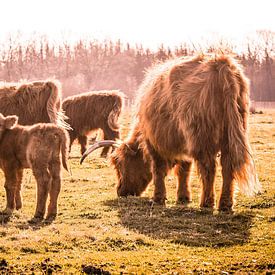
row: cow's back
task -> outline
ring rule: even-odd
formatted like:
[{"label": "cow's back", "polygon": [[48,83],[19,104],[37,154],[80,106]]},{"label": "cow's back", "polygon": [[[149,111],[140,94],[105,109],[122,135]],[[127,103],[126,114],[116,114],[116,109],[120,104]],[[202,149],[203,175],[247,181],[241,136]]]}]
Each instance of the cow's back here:
[{"label": "cow's back", "polygon": [[41,96],[41,87],[38,85],[33,85],[31,88],[26,86],[24,87],[20,87],[17,89],[13,86],[0,89],[0,111],[4,116],[11,115],[17,115],[19,119],[19,124],[24,125],[30,125],[41,122],[48,123],[51,121],[47,112],[47,100],[50,95],[50,90],[43,90]]},{"label": "cow's back", "polygon": [[108,123],[108,118],[115,106],[120,106],[117,108],[121,109],[122,105],[122,98],[116,92],[106,91],[107,92],[101,91],[103,92],[91,92],[85,93],[78,95],[69,97],[64,100],[62,104],[62,108],[68,118],[68,122],[72,127],[75,131],[82,132],[88,131],[100,128],[105,128]]}]

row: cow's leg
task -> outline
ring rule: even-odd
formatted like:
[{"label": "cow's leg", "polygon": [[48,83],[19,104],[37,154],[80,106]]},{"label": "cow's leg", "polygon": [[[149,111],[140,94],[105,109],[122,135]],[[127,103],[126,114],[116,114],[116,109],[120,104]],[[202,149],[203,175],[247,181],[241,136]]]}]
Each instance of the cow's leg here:
[{"label": "cow's leg", "polygon": [[11,215],[15,208],[15,201],[16,185],[17,181],[16,174],[16,168],[13,168],[9,167],[8,169],[4,170],[5,178],[5,185],[4,185],[6,192],[6,197],[7,201],[6,203],[6,207],[2,213],[7,215]]},{"label": "cow's leg", "polygon": [[[103,136],[104,140],[114,140],[119,139],[120,136],[119,131],[115,131],[110,128],[109,126],[105,126],[102,130],[103,132]],[[108,154],[110,147],[104,147],[101,153],[101,157],[106,158]]]},{"label": "cow's leg", "polygon": [[37,219],[43,219],[45,212],[46,206],[46,202],[51,182],[51,177],[49,173],[48,169],[45,165],[41,166],[34,164],[32,167],[34,176],[37,182],[37,202],[36,209],[34,217]]},{"label": "cow's leg", "polygon": [[98,133],[95,133],[95,135],[90,137],[89,139],[89,143],[92,144],[94,144],[96,142],[98,135]]},{"label": "cow's leg", "polygon": [[51,162],[49,166],[49,170],[52,180],[50,189],[49,193],[50,197],[50,201],[48,207],[47,215],[46,219],[53,219],[56,217],[57,213],[57,202],[58,196],[60,192],[61,188],[61,163],[59,159],[60,158],[57,158]]},{"label": "cow's leg", "polygon": [[17,183],[16,188],[15,199],[16,209],[18,210],[22,208],[22,204],[21,189],[22,182],[23,176],[23,169],[18,169],[17,172],[16,177],[17,175]]},{"label": "cow's leg", "polygon": [[214,156],[213,158],[209,158],[208,161],[203,161],[199,160],[198,163],[198,167],[201,177],[203,186],[202,189],[200,207],[205,208],[213,208],[215,203],[214,201],[215,197],[214,186],[214,181],[216,169],[216,164]]},{"label": "cow's leg", "polygon": [[220,199],[219,204],[219,210],[224,211],[231,211],[233,206],[234,183],[233,172],[230,163],[230,159],[228,153],[222,150],[221,154],[221,158],[222,172],[223,182]]},{"label": "cow's leg", "polygon": [[163,159],[155,150],[149,142],[147,142],[147,147],[152,158],[153,182],[155,187],[154,190],[154,194],[153,198],[154,202],[158,203],[159,204],[165,204],[166,196],[166,190],[165,183],[164,181],[167,174],[169,168],[166,160]]},{"label": "cow's leg", "polygon": [[191,202],[192,198],[191,197],[190,176],[191,166],[192,166],[192,162],[184,161],[180,161],[182,162],[177,163],[174,170],[177,177],[177,184],[178,182],[177,189],[177,203],[187,203]]},{"label": "cow's leg", "polygon": [[71,152],[71,148],[74,141],[77,137],[76,132],[73,130],[69,130],[70,143],[69,148],[69,152]]},{"label": "cow's leg", "polygon": [[83,155],[87,148],[87,136],[83,135],[79,135],[78,138],[79,144],[80,142],[81,150],[81,154]]}]

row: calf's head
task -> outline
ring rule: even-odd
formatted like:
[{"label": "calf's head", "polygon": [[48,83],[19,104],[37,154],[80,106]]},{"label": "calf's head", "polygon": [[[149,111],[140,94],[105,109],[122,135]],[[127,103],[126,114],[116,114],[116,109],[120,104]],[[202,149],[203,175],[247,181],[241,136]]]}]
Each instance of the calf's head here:
[{"label": "calf's head", "polygon": [[2,136],[6,129],[11,129],[16,126],[18,121],[18,117],[14,115],[8,116],[3,116],[0,112],[0,141],[2,137]]}]

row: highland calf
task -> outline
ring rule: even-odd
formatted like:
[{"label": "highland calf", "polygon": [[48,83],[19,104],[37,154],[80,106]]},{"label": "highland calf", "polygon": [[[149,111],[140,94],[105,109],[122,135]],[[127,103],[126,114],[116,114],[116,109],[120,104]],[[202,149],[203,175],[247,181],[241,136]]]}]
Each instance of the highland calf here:
[{"label": "highland calf", "polygon": [[[75,139],[78,139],[81,146],[81,151],[82,155],[86,151],[87,141],[87,137],[92,130],[102,129],[104,137],[104,139],[119,139],[119,129],[118,120],[123,104],[123,94],[117,91],[100,91],[98,92],[88,92],[66,98],[62,104],[65,114],[68,118],[68,122],[72,128],[69,132],[70,136],[70,144],[72,144]],[[103,149],[101,156],[106,158],[109,148],[109,147]]]},{"label": "highland calf", "polygon": [[[177,194],[178,203],[191,201],[191,192],[189,179],[192,162],[195,161],[202,181],[201,207],[213,208],[215,201],[214,182],[216,170],[216,160],[217,154],[221,153],[221,161],[223,182],[219,204],[219,211],[231,211],[233,206],[234,182],[236,181],[241,191],[249,195],[256,193],[261,189],[256,176],[248,139],[247,128],[249,109],[249,84],[240,67],[234,59],[226,55],[217,56],[212,55],[208,56],[202,55],[192,59],[178,58],[158,65],[149,71],[139,90],[139,97],[136,118],[128,140],[122,143],[112,155],[112,162],[115,167],[119,182],[117,187],[118,195],[140,195],[145,189],[152,179],[155,186],[153,200],[157,203],[164,204],[166,199],[166,191],[164,180],[169,169],[175,166],[175,172],[178,179]],[[81,163],[87,155],[100,146],[106,146],[117,143],[113,141],[94,144],[82,156]]]},{"label": "highland calf", "polygon": [[3,171],[5,176],[5,184],[7,203],[5,210],[2,213],[8,216],[11,215],[14,209],[18,209],[22,208],[21,187],[24,168],[31,168],[34,176],[37,182],[37,204],[34,219],[42,219],[45,215],[46,201],[49,193],[50,200],[47,212],[47,219],[54,219],[57,213],[57,201],[61,186],[61,163],[67,171],[67,159],[69,143],[69,138],[66,130],[60,128],[54,124],[36,124],[32,126],[25,126],[17,125],[18,117],[13,115],[4,117],[0,112],[0,167]]},{"label": "highland calf", "polygon": [[39,81],[18,85],[6,85],[0,87],[0,112],[4,115],[17,115],[19,120],[19,124],[24,125],[32,125],[36,123],[53,123],[65,128],[70,128],[65,122],[63,113],[61,109],[61,92],[60,83],[56,80],[53,81]]}]

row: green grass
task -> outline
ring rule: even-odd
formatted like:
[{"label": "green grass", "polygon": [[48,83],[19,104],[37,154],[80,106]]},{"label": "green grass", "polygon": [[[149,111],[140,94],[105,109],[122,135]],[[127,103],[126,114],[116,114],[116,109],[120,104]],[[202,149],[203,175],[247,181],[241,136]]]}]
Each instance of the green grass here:
[{"label": "green grass", "polygon": [[[91,274],[109,272],[113,274],[203,274],[207,273],[230,274],[242,274],[253,273],[272,274],[275,270],[275,247],[274,243],[275,199],[275,112],[269,112],[265,114],[251,115],[250,120],[250,138],[258,175],[263,187],[263,193],[249,199],[241,194],[237,195],[234,214],[224,214],[201,211],[199,207],[200,183],[195,168],[192,173],[193,201],[188,207],[175,205],[176,182],[173,173],[167,177],[166,183],[168,199],[166,207],[152,206],[149,201],[153,189],[151,184],[142,197],[117,198],[115,189],[116,177],[113,169],[106,160],[99,158],[100,151],[95,152],[87,158],[83,165],[79,165],[80,154],[78,144],[74,145],[69,163],[72,175],[64,171],[62,189],[59,199],[59,214],[53,223],[32,225],[27,222],[33,216],[35,207],[35,182],[30,170],[25,170],[23,192],[24,204],[22,210],[16,211],[9,222],[0,224],[0,274],[77,274],[83,271]],[[4,177],[1,171],[0,178],[3,183],[0,189],[0,209],[5,207]],[[127,133],[129,125],[129,116],[123,115],[123,136]],[[218,198],[221,182],[220,170],[216,179],[216,192]]]}]

